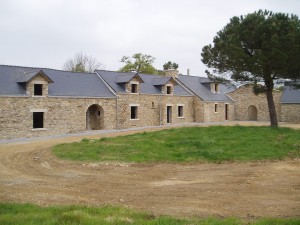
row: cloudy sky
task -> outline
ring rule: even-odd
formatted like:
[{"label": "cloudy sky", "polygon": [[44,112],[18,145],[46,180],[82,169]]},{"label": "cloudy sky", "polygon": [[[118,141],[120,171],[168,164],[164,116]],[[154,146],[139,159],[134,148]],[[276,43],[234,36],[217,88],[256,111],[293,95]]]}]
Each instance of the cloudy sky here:
[{"label": "cloudy sky", "polygon": [[157,69],[162,69],[163,64],[170,60],[179,64],[179,71],[184,74],[190,69],[191,75],[204,76],[206,67],[201,61],[201,51],[204,46],[212,42],[213,38],[229,21],[231,17],[243,15],[262,9],[267,9],[272,11],[300,15],[300,0],[292,0],[202,0],[0,0],[0,64],[51,68],[62,69],[65,61],[79,52],[94,56],[104,65],[106,70],[118,70],[123,64],[119,62],[122,56],[131,56],[135,53],[149,54],[156,58],[154,65]]}]

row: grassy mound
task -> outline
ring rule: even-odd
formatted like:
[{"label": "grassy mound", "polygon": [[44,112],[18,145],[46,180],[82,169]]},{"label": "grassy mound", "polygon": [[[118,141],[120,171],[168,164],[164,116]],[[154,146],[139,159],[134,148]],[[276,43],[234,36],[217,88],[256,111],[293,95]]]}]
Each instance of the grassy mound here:
[{"label": "grassy mound", "polygon": [[287,128],[253,127],[244,127],[238,126],[232,127],[215,126],[211,127],[195,127],[172,129],[153,132],[146,132],[132,135],[109,138],[102,138],[98,140],[93,140],[83,139],[80,143],[61,144],[54,147],[53,151],[55,155],[63,159],[97,161],[142,162],[182,162],[211,161],[216,162],[236,160],[238,161],[259,160],[276,160],[289,157],[292,158],[299,157],[300,153],[300,131]]}]

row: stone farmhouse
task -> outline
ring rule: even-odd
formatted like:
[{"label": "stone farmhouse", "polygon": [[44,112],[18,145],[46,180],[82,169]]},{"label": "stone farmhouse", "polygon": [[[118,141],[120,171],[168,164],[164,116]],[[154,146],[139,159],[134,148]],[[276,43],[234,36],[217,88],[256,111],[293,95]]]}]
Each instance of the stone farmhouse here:
[{"label": "stone farmhouse", "polygon": [[[265,95],[254,95],[250,85],[246,85],[237,89],[215,82],[203,77],[184,75],[179,75],[176,70],[167,70],[165,76],[115,72],[102,70],[97,70],[93,73],[80,73],[50,69],[0,65],[0,139],[43,136],[82,132],[88,130],[109,130],[148,126],[156,126],[168,124],[216,122],[222,122],[228,120],[252,120],[269,121],[267,102]],[[286,86],[282,91],[274,91],[274,97],[279,121],[300,123],[300,91]]]}]

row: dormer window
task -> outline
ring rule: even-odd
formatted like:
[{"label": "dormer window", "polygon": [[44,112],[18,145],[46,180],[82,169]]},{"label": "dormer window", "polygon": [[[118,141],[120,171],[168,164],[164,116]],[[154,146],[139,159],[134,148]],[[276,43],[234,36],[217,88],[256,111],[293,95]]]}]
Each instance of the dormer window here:
[{"label": "dormer window", "polygon": [[171,94],[171,89],[172,91],[171,86],[167,86],[167,91],[166,92],[167,94]]},{"label": "dormer window", "polygon": [[43,94],[43,84],[34,84],[34,96],[42,96]]},{"label": "dormer window", "polygon": [[219,91],[219,84],[215,83],[214,85],[213,83],[213,92],[218,93]]},{"label": "dormer window", "polygon": [[137,84],[131,84],[131,93],[137,93],[138,92],[137,88]]}]

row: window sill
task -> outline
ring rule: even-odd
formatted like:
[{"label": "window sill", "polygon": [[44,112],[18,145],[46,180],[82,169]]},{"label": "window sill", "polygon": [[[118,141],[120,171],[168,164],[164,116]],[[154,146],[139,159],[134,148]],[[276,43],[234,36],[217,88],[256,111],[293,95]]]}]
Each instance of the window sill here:
[{"label": "window sill", "polygon": [[38,98],[45,98],[47,96],[43,95],[39,96],[40,95],[34,95],[31,97]]},{"label": "window sill", "polygon": [[141,119],[139,119],[130,119],[130,121],[137,121]]},{"label": "window sill", "polygon": [[138,95],[140,93],[136,93],[130,92],[130,94],[134,94]]},{"label": "window sill", "polygon": [[185,119],[185,117],[177,117],[180,119]]},{"label": "window sill", "polygon": [[46,131],[46,128],[33,128],[32,131]]}]

